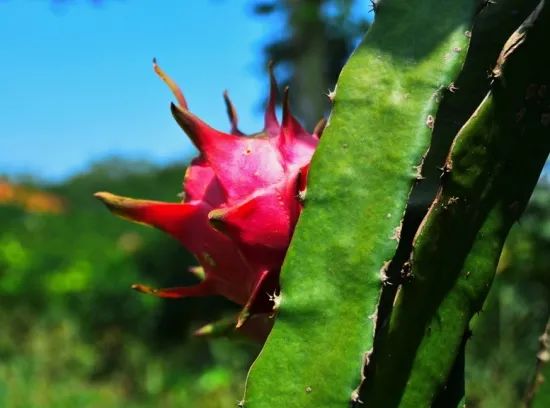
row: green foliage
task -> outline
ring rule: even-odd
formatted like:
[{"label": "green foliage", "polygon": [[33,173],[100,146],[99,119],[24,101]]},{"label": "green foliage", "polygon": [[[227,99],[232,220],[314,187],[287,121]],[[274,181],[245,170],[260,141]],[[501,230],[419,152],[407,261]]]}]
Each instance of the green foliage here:
[{"label": "green foliage", "polygon": [[[543,177],[534,193],[526,212],[512,230],[502,253],[495,282],[484,305],[482,312],[475,317],[472,323],[473,334],[468,344],[466,373],[468,406],[485,408],[516,407],[521,405],[532,377],[538,348],[537,338],[542,332],[549,314],[550,288],[548,278],[548,265],[550,265],[550,206],[550,185]],[[499,384],[499,392],[489,392],[495,388],[495,384]]]},{"label": "green foliage", "polygon": [[[213,299],[202,301],[161,301],[134,293],[127,288],[137,280],[163,284],[180,282],[187,277],[184,264],[189,262],[179,245],[153,230],[136,227],[107,215],[88,194],[105,183],[111,188],[130,194],[147,190],[154,183],[156,190],[145,193],[170,199],[175,196],[174,185],[179,185],[182,165],[162,169],[143,164],[112,161],[99,163],[90,172],[75,177],[67,183],[49,188],[68,199],[70,213],[62,215],[43,215],[27,213],[16,207],[1,206],[0,259],[0,328],[0,407],[120,407],[183,406],[214,407],[233,406],[242,389],[245,370],[256,348],[227,339],[208,340],[191,338],[190,332],[229,308]],[[501,259],[497,280],[482,313],[478,316],[468,348],[467,385],[470,405],[474,407],[518,407],[532,374],[538,335],[542,329],[547,311],[548,266],[550,262],[550,207],[550,187],[543,179],[526,213],[513,230]],[[67,292],[47,286],[55,264],[73,265],[92,258],[94,267],[82,274],[88,282],[87,288]],[[115,242],[130,231],[147,240],[134,252],[124,252]],[[97,253],[118,252],[119,259],[111,265],[106,257],[95,257]],[[88,256],[84,247],[76,251],[92,234]],[[212,317],[203,315],[205,309],[217,310]],[[96,233],[98,224],[106,230],[106,235]],[[73,224],[77,218],[90,218],[83,222]],[[49,240],[57,235],[57,245]]]},{"label": "green foliage", "polygon": [[550,403],[550,365],[548,364],[550,359],[550,320],[547,324],[543,333],[539,339],[540,346],[539,351],[537,354],[537,365],[535,374],[531,385],[527,393],[525,400],[527,407],[540,408],[547,407]]},{"label": "green foliage", "polygon": [[175,202],[184,169],[183,163],[160,169],[145,163],[114,160],[100,162],[90,170],[62,184],[47,187],[47,191],[55,194],[66,202],[66,211],[60,214],[31,212],[13,205],[0,206],[0,349],[0,407],[105,407],[196,406],[207,407],[230,406],[238,399],[246,367],[257,347],[221,338],[212,340],[192,338],[192,331],[210,321],[235,311],[235,307],[219,299],[187,299],[183,301],[164,301],[132,291],[129,286],[136,282],[149,282],[161,286],[191,283],[195,279],[186,269],[195,263],[179,244],[154,230],[128,224],[107,214],[91,195],[102,186],[129,195],[146,194]]}]

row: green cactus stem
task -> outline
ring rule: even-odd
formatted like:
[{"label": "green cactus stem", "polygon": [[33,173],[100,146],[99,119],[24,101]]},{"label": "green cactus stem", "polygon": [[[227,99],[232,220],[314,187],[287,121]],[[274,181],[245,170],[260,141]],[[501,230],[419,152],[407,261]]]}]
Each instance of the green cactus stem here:
[{"label": "green cactus stem", "polygon": [[501,249],[510,228],[525,208],[550,150],[550,55],[541,51],[540,45],[550,39],[550,7],[542,1],[525,23],[508,40],[493,71],[492,89],[456,138],[442,174],[442,186],[415,239],[412,257],[412,279],[401,287],[384,337],[375,351],[362,399],[367,406],[400,407],[430,406],[435,396],[446,381],[471,317],[479,311],[492,281]]},{"label": "green cactus stem", "polygon": [[454,81],[463,63],[469,42],[469,33],[477,2],[473,0],[429,0],[418,2],[403,0],[386,0],[377,6],[376,20],[362,43],[344,68],[335,91],[330,95],[334,102],[333,112],[311,164],[304,210],[300,218],[281,273],[281,289],[276,323],[260,355],[251,368],[242,405],[249,407],[345,407],[356,397],[365,359],[372,347],[377,307],[388,261],[394,256],[399,238],[400,226],[410,190],[418,175],[418,166],[429,145],[440,99],[439,92]]},{"label": "green cactus stem", "polygon": [[[441,90],[442,101],[438,113],[429,150],[423,161],[420,180],[413,188],[404,218],[399,246],[388,268],[388,276],[394,282],[398,283],[407,269],[414,236],[420,224],[436,194],[440,184],[440,172],[455,136],[482,101],[490,88],[491,79],[487,73],[495,64],[504,44],[509,37],[538,4],[538,0],[499,0],[486,4],[476,16],[472,33],[471,42],[464,65],[456,81],[449,87]],[[385,322],[392,309],[395,295],[399,286],[396,284],[384,286],[380,303],[377,338],[386,327]]]},{"label": "green cactus stem", "polygon": [[439,408],[464,407],[465,384],[465,368],[466,352],[465,347],[470,333],[466,333],[463,338],[459,351],[454,361],[452,368],[445,384],[439,391],[431,406],[433,408]]},{"label": "green cactus stem", "polygon": [[[424,161],[422,172],[423,180],[428,179],[419,184],[418,189],[423,194],[418,201],[429,204],[433,199],[439,185],[439,169],[443,165],[451,144],[457,133],[479,105],[490,89],[491,79],[488,72],[495,64],[504,44],[509,37],[529,15],[538,4],[538,0],[493,0],[485,5],[477,15],[473,29],[471,42],[466,60],[459,76],[450,87],[442,91],[447,93],[441,104],[429,151]],[[430,191],[426,197],[426,190]]]}]

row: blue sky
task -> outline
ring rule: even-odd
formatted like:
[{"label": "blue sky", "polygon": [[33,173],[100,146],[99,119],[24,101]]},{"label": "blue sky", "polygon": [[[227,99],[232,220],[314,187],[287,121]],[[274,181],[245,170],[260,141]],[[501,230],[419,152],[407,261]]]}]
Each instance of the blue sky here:
[{"label": "blue sky", "polygon": [[277,23],[276,19],[262,20],[253,17],[247,0],[199,1],[165,0],[160,2],[148,0],[107,1],[98,8],[83,0],[60,6],[54,6],[46,0],[0,0],[0,36],[2,43],[0,62],[0,174],[34,174],[46,180],[58,180],[84,168],[92,161],[113,154],[164,162],[190,157],[193,153],[191,145],[173,120],[168,108],[172,96],[152,70],[151,59],[157,57],[161,65],[183,88],[192,110],[216,127],[227,129],[222,93],[227,88],[238,107],[243,130],[257,131],[261,126],[261,116],[258,111],[258,103],[265,89],[267,78],[263,77],[259,61],[262,42],[278,28],[268,23]]},{"label": "blue sky", "polygon": [[[261,129],[263,119],[258,105],[267,88],[267,78],[262,71],[262,46],[269,37],[285,29],[279,18],[259,18],[253,15],[250,0],[104,0],[99,6],[90,0],[68,0],[61,5],[52,0],[0,0],[0,174],[15,175],[31,174],[43,180],[57,181],[84,169],[93,161],[112,155],[146,159],[159,163],[190,158],[195,153],[191,144],[173,120],[169,111],[170,92],[152,71],[152,58],[156,57],[161,65],[182,87],[192,111],[217,128],[228,129],[222,97],[223,90],[227,88],[238,109],[241,129],[252,133]],[[356,1],[357,12],[364,14],[369,8],[369,0]]]}]

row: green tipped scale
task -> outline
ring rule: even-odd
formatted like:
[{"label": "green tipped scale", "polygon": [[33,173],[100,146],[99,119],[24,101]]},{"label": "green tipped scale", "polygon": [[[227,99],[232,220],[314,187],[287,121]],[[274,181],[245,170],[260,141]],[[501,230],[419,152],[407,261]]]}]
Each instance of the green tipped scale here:
[{"label": "green tipped scale", "polygon": [[428,147],[440,100],[439,91],[447,87],[455,80],[464,60],[469,42],[469,33],[477,2],[472,0],[429,0],[418,2],[403,0],[387,0],[377,6],[377,17],[367,36],[344,68],[335,91],[333,112],[311,165],[305,207],[286,257],[281,276],[281,295],[275,327],[249,374],[243,405],[247,407],[345,407],[356,398],[365,359],[372,347],[378,302],[387,264],[392,258],[398,243],[400,226],[410,190],[418,175],[416,171]]}]

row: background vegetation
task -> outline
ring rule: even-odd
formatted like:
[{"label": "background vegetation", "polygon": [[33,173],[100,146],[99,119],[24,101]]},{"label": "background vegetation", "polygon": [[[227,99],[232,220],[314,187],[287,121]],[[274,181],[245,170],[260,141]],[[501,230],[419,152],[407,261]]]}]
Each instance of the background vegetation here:
[{"label": "background vegetation", "polygon": [[[190,284],[194,278],[185,269],[194,262],[175,241],[154,230],[127,223],[112,216],[90,196],[94,191],[106,189],[128,195],[173,200],[177,194],[184,168],[183,163],[161,168],[145,163],[113,159],[97,163],[88,171],[57,185],[44,186],[30,181],[13,183],[3,180],[0,184],[0,353],[0,407],[106,407],[193,406],[208,407],[231,406],[239,398],[247,368],[259,349],[257,345],[240,338],[205,339],[193,337],[192,332],[203,324],[236,311],[233,305],[218,298],[173,300],[161,300],[135,293],[128,288],[133,282],[145,282],[160,286]],[[468,351],[468,391],[473,407],[517,407],[533,375],[539,335],[543,330],[548,314],[550,247],[550,182],[542,178],[526,213],[512,232],[500,263],[498,276],[482,314],[477,317]]]}]

